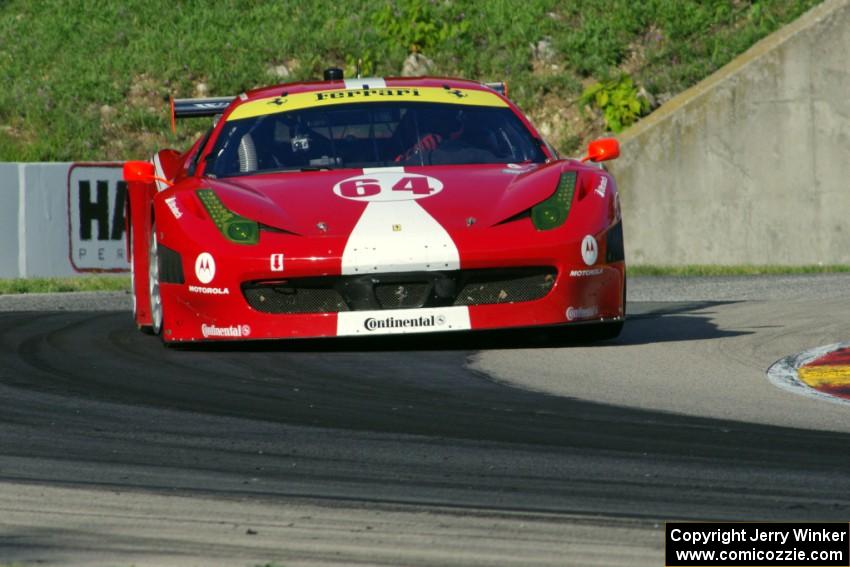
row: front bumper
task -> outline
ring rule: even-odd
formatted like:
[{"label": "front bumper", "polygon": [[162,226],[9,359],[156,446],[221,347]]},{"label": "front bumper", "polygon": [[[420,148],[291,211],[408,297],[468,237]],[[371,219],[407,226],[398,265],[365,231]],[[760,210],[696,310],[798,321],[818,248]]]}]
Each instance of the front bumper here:
[{"label": "front bumper", "polygon": [[357,310],[320,313],[266,313],[250,306],[237,280],[222,287],[202,288],[217,290],[213,293],[198,293],[199,285],[162,284],[161,289],[165,314],[164,337],[166,341],[243,340],[346,336],[362,336],[554,325],[582,322],[619,320],[625,315],[622,297],[623,269],[621,265],[598,267],[595,276],[569,276],[580,269],[561,268],[549,293],[537,300],[477,305],[456,305],[400,309]]},{"label": "front bumper", "polygon": [[[246,290],[258,282],[293,281],[309,278],[343,278],[340,257],[331,251],[344,249],[344,239],[337,237],[309,238],[283,234],[263,234],[258,245],[239,247],[213,235],[202,238],[190,235],[175,223],[160,232],[160,244],[171,248],[179,254],[184,283],[160,283],[164,315],[163,339],[168,342],[251,340],[419,333],[541,326],[617,321],[624,317],[624,264],[622,260],[605,262],[604,234],[600,234],[600,262],[588,267],[581,259],[580,239],[551,234],[536,235],[532,244],[507,234],[499,236],[494,229],[480,244],[461,247],[461,271],[512,270],[533,267],[547,267],[554,271],[554,280],[548,293],[538,299],[523,301],[500,300],[496,303],[459,305],[453,300],[427,304],[423,307],[396,309],[367,302],[339,311],[290,313],[268,312],[257,306],[257,297],[246,298]],[[199,257],[206,254],[214,258],[215,276],[203,283],[195,266]],[[495,251],[493,241],[506,243]],[[375,266],[375,275],[380,274],[380,266]]]}]

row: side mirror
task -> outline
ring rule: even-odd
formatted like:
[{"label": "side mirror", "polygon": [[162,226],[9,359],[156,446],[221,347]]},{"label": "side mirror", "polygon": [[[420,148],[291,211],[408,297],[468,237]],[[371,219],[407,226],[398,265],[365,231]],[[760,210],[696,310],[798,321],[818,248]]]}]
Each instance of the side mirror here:
[{"label": "side mirror", "polygon": [[147,161],[126,161],[123,166],[123,177],[126,182],[145,182],[149,183],[155,180],[155,170],[153,164]]},{"label": "side mirror", "polygon": [[580,160],[583,162],[587,161],[600,162],[617,158],[620,154],[619,144],[617,140],[613,138],[600,138],[589,143],[587,155]]},{"label": "side mirror", "polygon": [[171,181],[157,176],[153,164],[147,161],[126,161],[123,166],[123,177],[126,182],[135,182],[150,183],[158,181],[169,187],[173,185]]}]

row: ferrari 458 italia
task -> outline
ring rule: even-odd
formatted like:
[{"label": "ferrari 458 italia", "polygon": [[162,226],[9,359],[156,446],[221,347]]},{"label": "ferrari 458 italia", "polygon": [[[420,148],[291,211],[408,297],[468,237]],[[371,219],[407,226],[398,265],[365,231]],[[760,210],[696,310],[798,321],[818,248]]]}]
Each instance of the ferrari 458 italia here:
[{"label": "ferrari 458 italia", "polygon": [[444,78],[345,78],[335,69],[323,81],[277,85],[226,98],[173,100],[172,117],[210,116],[213,126],[187,151],[161,150],[149,161],[126,162],[123,173],[128,184],[128,249],[133,268],[134,316],[138,327],[160,335],[165,343],[398,334],[541,326],[582,325],[589,338],[611,338],[621,331],[625,314],[625,264],[620,208],[615,180],[597,163],[619,155],[615,139],[596,140],[582,160],[560,158],[504,93],[503,85]]}]

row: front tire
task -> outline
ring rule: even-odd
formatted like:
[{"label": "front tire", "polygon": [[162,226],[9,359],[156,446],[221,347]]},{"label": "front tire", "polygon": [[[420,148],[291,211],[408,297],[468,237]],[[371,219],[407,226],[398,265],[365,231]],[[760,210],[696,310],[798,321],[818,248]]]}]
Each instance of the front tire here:
[{"label": "front tire", "polygon": [[[145,334],[154,334],[150,325],[139,324],[138,301],[138,295],[136,277],[136,262],[137,260],[134,248],[133,228],[131,227],[127,230],[128,248],[131,252],[130,270],[131,274],[131,289],[133,313],[133,319],[136,323],[137,329]],[[129,200],[128,203],[127,218],[130,219],[129,206]]]},{"label": "front tire", "polygon": [[156,226],[154,222],[151,227],[151,232],[149,250],[148,278],[150,303],[151,321],[152,321],[150,334],[161,335],[163,324],[163,308],[160,288],[158,254],[158,246],[156,232]]}]

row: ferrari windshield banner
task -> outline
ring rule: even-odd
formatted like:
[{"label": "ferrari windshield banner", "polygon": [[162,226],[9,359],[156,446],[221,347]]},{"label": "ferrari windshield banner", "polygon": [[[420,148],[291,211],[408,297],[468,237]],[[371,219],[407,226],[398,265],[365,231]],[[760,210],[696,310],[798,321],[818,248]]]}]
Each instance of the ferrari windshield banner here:
[{"label": "ferrari windshield banner", "polygon": [[381,87],[377,88],[340,89],[291,94],[245,102],[234,109],[227,119],[229,121],[308,108],[328,106],[343,104],[397,101],[437,103],[494,107],[508,107],[507,103],[494,93],[482,90],[435,87]]},{"label": "ferrari windshield banner", "polygon": [[122,178],[121,164],[71,164],[68,176],[68,187],[70,259],[73,268],[78,272],[97,271],[126,271],[130,268],[127,261],[124,236],[125,222],[126,185]]}]

